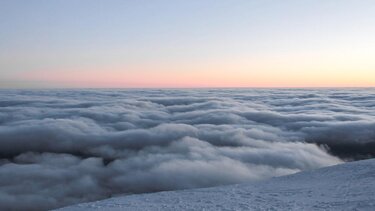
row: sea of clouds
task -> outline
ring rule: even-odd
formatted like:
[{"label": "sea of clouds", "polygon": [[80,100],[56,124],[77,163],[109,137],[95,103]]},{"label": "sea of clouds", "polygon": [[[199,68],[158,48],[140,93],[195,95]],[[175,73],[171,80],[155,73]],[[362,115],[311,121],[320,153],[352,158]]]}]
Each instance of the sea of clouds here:
[{"label": "sea of clouds", "polygon": [[349,160],[375,157],[375,89],[229,89],[91,90],[0,90],[0,210],[43,210],[125,194],[130,194],[211,186],[253,181],[336,164]]}]

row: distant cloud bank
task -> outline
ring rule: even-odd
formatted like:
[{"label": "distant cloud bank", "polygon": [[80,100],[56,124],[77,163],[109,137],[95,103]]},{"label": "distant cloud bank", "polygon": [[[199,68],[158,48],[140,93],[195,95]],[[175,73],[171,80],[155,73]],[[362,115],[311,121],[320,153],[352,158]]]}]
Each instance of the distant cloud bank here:
[{"label": "distant cloud bank", "polygon": [[0,90],[0,210],[44,210],[87,201],[101,199],[117,195],[201,187],[253,181],[336,164],[346,160],[375,157],[375,89],[318,89],[312,90],[260,89],[145,90]]}]

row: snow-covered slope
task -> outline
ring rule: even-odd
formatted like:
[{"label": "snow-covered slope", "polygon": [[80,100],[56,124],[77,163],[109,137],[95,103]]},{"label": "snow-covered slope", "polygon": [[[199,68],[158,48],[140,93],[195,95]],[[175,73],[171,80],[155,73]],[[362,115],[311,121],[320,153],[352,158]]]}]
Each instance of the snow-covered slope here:
[{"label": "snow-covered slope", "polygon": [[275,178],[265,181],[249,184],[241,184],[209,188],[162,192],[157,193],[123,196],[95,202],[80,204],[60,209],[66,211],[99,210],[107,210],[111,211],[124,210],[375,210],[375,159],[347,163],[335,166],[320,169],[312,171],[308,171],[286,176]]}]

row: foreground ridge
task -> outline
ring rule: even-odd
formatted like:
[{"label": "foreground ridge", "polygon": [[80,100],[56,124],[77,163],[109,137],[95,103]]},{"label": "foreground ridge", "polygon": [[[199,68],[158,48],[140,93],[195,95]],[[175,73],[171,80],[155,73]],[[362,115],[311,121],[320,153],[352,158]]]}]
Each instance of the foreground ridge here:
[{"label": "foreground ridge", "polygon": [[226,186],[178,191],[170,191],[155,193],[134,195],[112,198],[100,201],[75,205],[59,209],[61,211],[105,210],[113,211],[122,210],[225,210],[321,210],[375,210],[375,159],[370,159],[361,161],[352,162],[310,171],[301,172],[296,174],[274,178],[257,183],[232,185]]}]

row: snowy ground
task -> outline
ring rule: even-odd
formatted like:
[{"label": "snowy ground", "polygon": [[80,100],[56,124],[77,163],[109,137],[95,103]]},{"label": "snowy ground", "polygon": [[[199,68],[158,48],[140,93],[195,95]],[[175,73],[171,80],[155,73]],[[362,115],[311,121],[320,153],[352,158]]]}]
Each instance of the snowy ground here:
[{"label": "snowy ground", "polygon": [[185,191],[173,191],[118,197],[100,201],[75,205],[60,209],[66,211],[99,210],[107,210],[111,211],[120,210],[375,210],[375,159],[371,159],[338,165],[276,178],[256,183],[248,184],[241,184],[209,188],[184,190]]}]

